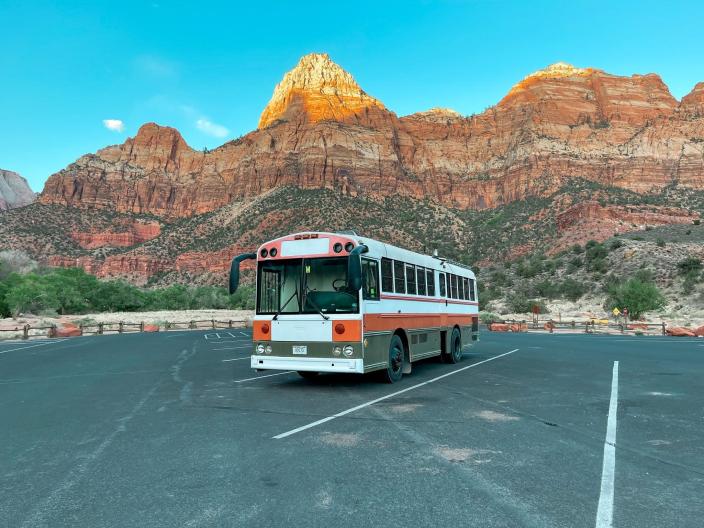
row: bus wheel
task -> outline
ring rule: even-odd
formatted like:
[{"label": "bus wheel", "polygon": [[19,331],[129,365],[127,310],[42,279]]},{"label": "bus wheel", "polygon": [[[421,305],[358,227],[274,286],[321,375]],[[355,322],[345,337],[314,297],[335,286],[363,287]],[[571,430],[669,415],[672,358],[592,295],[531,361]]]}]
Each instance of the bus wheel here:
[{"label": "bus wheel", "polygon": [[391,340],[389,351],[388,363],[387,365],[386,374],[384,377],[387,382],[392,383],[399,381],[402,377],[404,364],[404,346],[402,340],[398,335],[394,335]]},{"label": "bus wheel", "polygon": [[448,363],[454,364],[459,362],[462,358],[462,347],[460,331],[456,328],[454,328],[451,335],[450,342],[450,349],[449,354],[446,355],[445,360]]},{"label": "bus wheel", "polygon": [[319,372],[311,371],[298,371],[298,374],[302,377],[306,379],[315,379],[319,374]]}]

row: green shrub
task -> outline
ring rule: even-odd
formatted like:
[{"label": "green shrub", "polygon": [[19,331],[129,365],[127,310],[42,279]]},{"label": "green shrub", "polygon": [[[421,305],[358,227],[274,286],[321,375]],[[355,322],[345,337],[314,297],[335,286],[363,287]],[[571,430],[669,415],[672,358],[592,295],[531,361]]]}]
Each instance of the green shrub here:
[{"label": "green shrub", "polygon": [[490,312],[480,312],[479,318],[480,318],[481,323],[486,324],[496,321],[502,320],[501,319],[501,317],[497,314]]},{"label": "green shrub", "polygon": [[0,281],[0,318],[10,317],[11,313],[10,308],[5,298],[9,288],[5,283]]},{"label": "green shrub", "polygon": [[701,222],[700,219],[697,219],[693,220],[693,225],[700,225]]},{"label": "green shrub", "polygon": [[564,297],[573,302],[577,301],[579,299],[588,291],[588,287],[586,284],[571,278],[567,278],[561,283],[560,288],[560,292]]},{"label": "green shrub", "polygon": [[616,239],[612,241],[609,246],[612,251],[622,247],[624,245],[623,241],[619,239]]},{"label": "green shrub", "polygon": [[606,308],[610,311],[616,307],[622,310],[627,307],[630,317],[634,319],[640,319],[645,312],[658,309],[664,306],[665,302],[664,298],[658,289],[653,283],[640,281],[636,278],[632,278],[624,283],[611,287],[607,301]]},{"label": "green shrub", "polygon": [[582,253],[583,251],[583,249],[581,245],[579,244],[574,244],[572,247],[572,249],[573,253],[578,254]]},{"label": "green shrub", "polygon": [[693,273],[698,273],[703,269],[702,260],[696,257],[688,257],[678,262],[677,267],[678,273],[681,275],[687,275]]},{"label": "green shrub", "polygon": [[656,245],[659,247],[665,247],[666,245],[666,244],[665,240],[659,237],[656,240]]},{"label": "green shrub", "polygon": [[538,306],[539,313],[546,313],[547,309],[543,303],[534,299],[529,298],[524,292],[516,292],[509,295],[507,299],[507,303],[510,309],[514,313],[531,313],[534,306]]},{"label": "green shrub", "polygon": [[533,289],[538,296],[552,299],[557,297],[560,293],[560,289],[558,285],[553,280],[545,279],[540,281],[533,285]]}]

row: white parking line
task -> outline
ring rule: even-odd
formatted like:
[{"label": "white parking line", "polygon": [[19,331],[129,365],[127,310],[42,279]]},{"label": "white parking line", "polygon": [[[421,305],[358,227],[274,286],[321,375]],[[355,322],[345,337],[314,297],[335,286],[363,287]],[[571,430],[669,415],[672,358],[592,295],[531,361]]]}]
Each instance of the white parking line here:
[{"label": "white parking line", "polygon": [[245,356],[247,357],[237,358],[223,359],[222,362],[228,362],[242,360],[250,359],[251,356]]},{"label": "white parking line", "polygon": [[412,386],[407,388],[384,396],[345,410],[338,413],[286,432],[280,434],[273,437],[273,439],[281,439],[322,424],[351,413],[379,402],[410,391],[435,382],[466,370],[517,352],[520,349],[515,349],[510,351],[450,372],[429,380]]},{"label": "white parking line", "polygon": [[214,348],[210,350],[230,350],[247,349],[251,349],[252,347],[252,345],[246,345],[248,346],[236,347],[230,347]]},{"label": "white parking line", "polygon": [[64,340],[58,340],[56,341],[51,341],[43,342],[38,344],[21,347],[16,348],[7,350],[0,351],[0,354],[3,354],[9,352],[23,350],[28,348],[32,348],[42,346],[53,343],[57,343],[62,341]]},{"label": "white parking line", "polygon": [[237,380],[233,380],[234,383],[241,383],[270,377],[293,373],[295,371],[283,371],[285,372],[280,372],[278,373],[260,376],[249,378]]},{"label": "white parking line", "polygon": [[596,520],[596,528],[611,528],[613,523],[614,482],[615,472],[615,452],[617,421],[618,389],[618,372],[619,362],[615,361],[613,367],[611,394],[607,424],[607,429],[604,447],[601,487]]}]

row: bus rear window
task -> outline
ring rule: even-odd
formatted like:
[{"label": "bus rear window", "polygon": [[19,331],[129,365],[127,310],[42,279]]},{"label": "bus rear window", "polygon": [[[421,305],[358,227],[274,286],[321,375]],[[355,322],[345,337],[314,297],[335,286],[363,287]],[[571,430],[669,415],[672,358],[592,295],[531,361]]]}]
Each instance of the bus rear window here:
[{"label": "bus rear window", "polygon": [[476,301],[475,288],[475,280],[473,279],[469,279],[469,293],[470,297],[469,297],[471,301]]}]

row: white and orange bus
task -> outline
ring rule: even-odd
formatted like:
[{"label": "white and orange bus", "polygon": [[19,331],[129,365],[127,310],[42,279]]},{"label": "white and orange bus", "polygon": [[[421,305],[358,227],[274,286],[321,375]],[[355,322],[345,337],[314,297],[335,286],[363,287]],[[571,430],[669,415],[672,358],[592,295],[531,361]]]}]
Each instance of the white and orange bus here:
[{"label": "white and orange bus", "polygon": [[281,237],[261,245],[256,252],[239,255],[233,259],[230,274],[230,293],[238,288],[240,262],[249,259],[256,259],[256,314],[253,321],[253,350],[250,367],[259,370],[293,370],[308,378],[323,372],[365,373],[380,370],[388,382],[398,381],[404,373],[409,374],[414,361],[439,355],[445,362],[455,363],[461,360],[463,347],[478,338],[478,303],[475,274],[467,267],[438,257],[420,254],[351,233],[304,232]]}]

